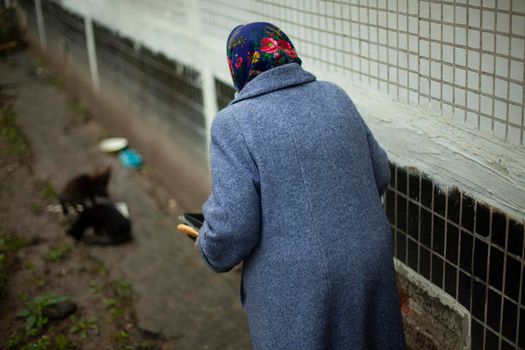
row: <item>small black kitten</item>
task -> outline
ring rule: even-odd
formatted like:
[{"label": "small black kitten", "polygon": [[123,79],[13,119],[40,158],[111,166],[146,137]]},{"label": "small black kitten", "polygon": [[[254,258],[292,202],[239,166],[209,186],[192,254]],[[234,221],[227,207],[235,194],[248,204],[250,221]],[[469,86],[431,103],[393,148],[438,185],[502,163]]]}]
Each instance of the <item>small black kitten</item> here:
[{"label": "small black kitten", "polygon": [[107,188],[111,173],[110,167],[96,170],[95,175],[83,174],[78,176],[69,181],[62,190],[59,196],[59,201],[64,215],[68,215],[68,206],[72,206],[75,211],[79,212],[79,205],[83,208],[95,205],[97,197],[109,198]]},{"label": "small black kitten", "polygon": [[[131,240],[131,225],[130,220],[123,215],[112,203],[106,203],[102,204],[96,204],[90,207],[86,207],[81,211],[72,226],[66,233],[77,240],[83,240],[87,243],[92,244],[117,244],[124,243]],[[94,235],[84,236],[85,231],[90,228],[94,229]]]}]

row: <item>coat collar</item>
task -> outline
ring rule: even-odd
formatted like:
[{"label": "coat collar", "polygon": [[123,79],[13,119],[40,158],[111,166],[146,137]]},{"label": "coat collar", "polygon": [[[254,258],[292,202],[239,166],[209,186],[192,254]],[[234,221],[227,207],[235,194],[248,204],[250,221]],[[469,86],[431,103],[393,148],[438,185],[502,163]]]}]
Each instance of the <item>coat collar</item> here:
[{"label": "coat collar", "polygon": [[261,73],[246,85],[230,103],[230,105],[246,99],[289,87],[306,83],[316,80],[316,77],[312,74],[306,71],[298,63],[291,63],[276,67]]}]

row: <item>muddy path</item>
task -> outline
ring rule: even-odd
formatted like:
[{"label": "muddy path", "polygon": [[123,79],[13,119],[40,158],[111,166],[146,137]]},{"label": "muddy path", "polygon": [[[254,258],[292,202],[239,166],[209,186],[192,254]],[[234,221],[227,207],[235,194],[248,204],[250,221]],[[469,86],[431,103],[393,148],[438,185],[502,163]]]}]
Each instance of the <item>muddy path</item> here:
[{"label": "muddy path", "polygon": [[[103,116],[93,116],[82,102],[75,98],[74,91],[65,91],[60,81],[44,68],[41,74],[35,74],[35,58],[20,52],[0,61],[0,82],[3,94],[7,95],[16,117],[14,122],[27,138],[31,151],[31,156],[3,155],[0,162],[0,233],[17,235],[30,242],[13,254],[10,264],[13,276],[9,277],[6,296],[0,300],[0,328],[4,324],[19,327],[21,321],[13,321],[16,308],[24,305],[19,296],[24,292],[31,297],[40,292],[38,282],[33,286],[32,278],[45,280],[45,286],[54,293],[67,294],[80,305],[76,313],[108,320],[99,327],[107,344],[114,344],[119,331],[125,331],[134,349],[142,341],[150,341],[152,348],[181,349],[250,349],[250,344],[245,318],[239,303],[238,289],[240,276],[237,271],[219,275],[208,270],[196,252],[190,240],[175,231],[179,210],[176,199],[171,197],[156,183],[154,170],[146,168],[142,173],[122,168],[116,157],[103,154],[98,150],[98,141],[109,134],[103,128]],[[113,169],[108,191],[113,199],[128,203],[132,222],[134,241],[128,244],[112,247],[89,247],[77,245],[64,234],[66,225],[57,213],[48,212],[47,205],[55,203],[54,193],[63,186],[68,179],[82,172],[92,172],[98,165],[110,165]],[[120,323],[115,323],[104,300],[113,298],[118,281],[128,284],[133,296]],[[42,258],[59,243],[70,247],[63,260],[54,265]],[[92,285],[102,285],[100,295],[93,294]],[[83,346],[79,348],[107,348],[106,346]],[[28,267],[27,261],[35,261],[33,270]],[[100,266],[104,266],[105,276],[99,273]],[[177,181],[177,174],[173,174],[173,181]]]}]

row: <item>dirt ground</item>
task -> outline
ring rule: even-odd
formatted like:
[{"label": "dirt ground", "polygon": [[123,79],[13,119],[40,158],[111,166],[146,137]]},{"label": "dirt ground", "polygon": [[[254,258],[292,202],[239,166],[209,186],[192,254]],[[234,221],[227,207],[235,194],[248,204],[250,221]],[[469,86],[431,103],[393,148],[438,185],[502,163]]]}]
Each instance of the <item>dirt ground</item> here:
[{"label": "dirt ground", "polygon": [[[0,58],[0,69],[0,253],[0,349],[250,349],[250,343],[244,314],[240,305],[238,293],[239,273],[215,274],[208,270],[194,249],[190,240],[176,232],[177,217],[180,213],[176,198],[172,198],[155,180],[154,170],[146,167],[140,172],[122,168],[115,157],[102,154],[98,149],[98,141],[109,134],[103,126],[103,116],[93,116],[85,105],[75,97],[74,91],[65,91],[60,79],[47,70],[41,59],[20,52]],[[91,172],[99,165],[109,165],[113,168],[109,191],[113,200],[126,202],[130,209],[134,241],[121,246],[96,247],[77,244],[64,234],[69,224],[60,214],[49,210],[56,202],[56,192],[72,177],[84,172]],[[16,316],[22,310],[29,307],[33,316],[42,320],[40,311],[45,300],[65,296],[78,305],[74,314],[62,320],[28,326],[27,317]]]}]

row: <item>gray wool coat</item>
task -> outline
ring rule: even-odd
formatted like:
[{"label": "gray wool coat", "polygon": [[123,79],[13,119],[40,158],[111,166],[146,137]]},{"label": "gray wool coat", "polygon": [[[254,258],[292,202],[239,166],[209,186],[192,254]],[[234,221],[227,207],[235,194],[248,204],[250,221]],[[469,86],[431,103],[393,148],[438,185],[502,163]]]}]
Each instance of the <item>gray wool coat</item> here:
[{"label": "gray wool coat", "polygon": [[346,93],[334,84],[318,80],[295,62],[265,71],[248,83],[227,108],[219,112],[212,124],[210,149],[212,176],[212,193],[203,207],[205,221],[198,238],[201,255],[212,270],[224,273],[244,260],[241,287],[241,301],[246,312],[254,350],[359,349],[404,349],[404,338],[392,256],[390,228],[380,198],[388,185],[390,176],[387,155],[379,146]]}]

